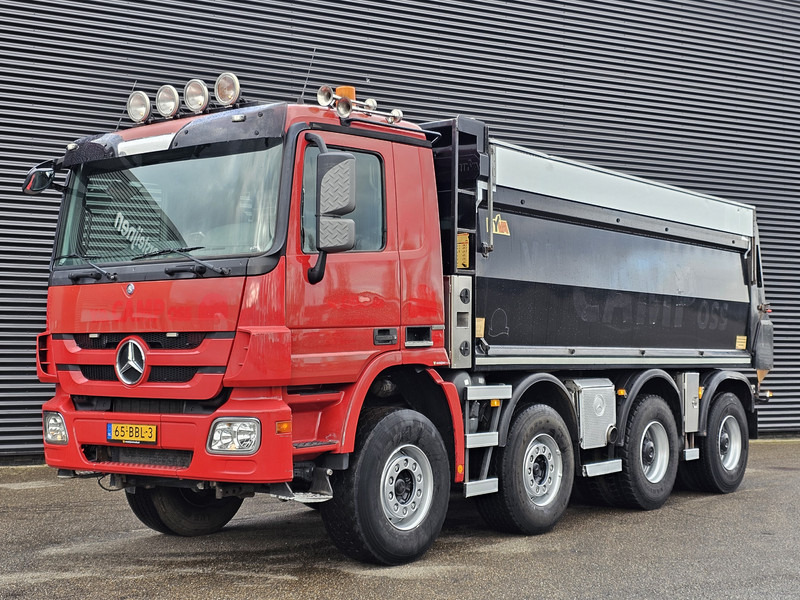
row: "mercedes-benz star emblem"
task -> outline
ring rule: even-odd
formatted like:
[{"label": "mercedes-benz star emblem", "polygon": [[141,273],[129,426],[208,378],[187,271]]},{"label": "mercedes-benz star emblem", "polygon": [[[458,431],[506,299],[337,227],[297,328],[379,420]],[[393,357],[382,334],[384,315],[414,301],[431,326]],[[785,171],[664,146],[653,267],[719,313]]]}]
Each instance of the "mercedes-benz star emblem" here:
[{"label": "mercedes-benz star emblem", "polygon": [[125,341],[118,347],[115,364],[115,369],[117,376],[122,383],[129,385],[134,385],[140,382],[144,374],[145,366],[145,354],[142,345],[132,339]]}]

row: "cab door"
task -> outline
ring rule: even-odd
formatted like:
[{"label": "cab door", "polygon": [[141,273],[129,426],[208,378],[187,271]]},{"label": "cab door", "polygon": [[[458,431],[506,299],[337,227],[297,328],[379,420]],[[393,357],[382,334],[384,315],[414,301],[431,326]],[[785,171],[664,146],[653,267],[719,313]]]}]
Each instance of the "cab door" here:
[{"label": "cab door", "polygon": [[308,270],[318,259],[315,236],[316,183],[316,157],[320,150],[301,135],[298,141],[292,197],[292,207],[286,257],[286,322],[291,331],[292,349],[292,384],[296,385],[355,381],[366,364],[379,354],[399,348],[400,314],[400,284],[396,224],[396,197],[391,142],[335,133],[321,133],[329,151],[346,151],[356,157],[356,209],[345,217],[355,220],[356,243],[353,250],[328,255],[323,279],[314,285],[309,282]]}]

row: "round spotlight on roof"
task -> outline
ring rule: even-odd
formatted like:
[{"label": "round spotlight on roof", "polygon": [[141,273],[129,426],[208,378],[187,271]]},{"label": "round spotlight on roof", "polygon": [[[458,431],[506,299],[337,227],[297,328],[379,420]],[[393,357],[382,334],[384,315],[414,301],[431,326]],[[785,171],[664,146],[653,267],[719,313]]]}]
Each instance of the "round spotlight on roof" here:
[{"label": "round spotlight on roof", "polygon": [[218,103],[224,106],[230,106],[236,103],[240,97],[240,86],[238,78],[232,73],[227,72],[221,74],[217,79],[215,85],[215,97]]},{"label": "round spotlight on roof", "polygon": [[131,120],[137,123],[141,123],[145,121],[149,118],[151,110],[151,106],[149,98],[145,92],[141,91],[135,91],[130,94],[127,103],[127,112]]},{"label": "round spotlight on roof", "polygon": [[328,107],[334,99],[334,93],[332,88],[327,85],[323,85],[318,89],[317,96],[317,100],[320,105],[324,107]]},{"label": "round spotlight on roof", "polygon": [[207,108],[209,100],[209,92],[207,86],[202,80],[196,79],[191,79],[186,85],[184,89],[184,102],[187,108],[193,112],[198,113],[202,112]]},{"label": "round spotlight on roof", "polygon": [[178,92],[174,86],[168,85],[164,85],[156,92],[155,102],[157,111],[165,118],[172,118],[177,114],[180,107],[180,100]]}]

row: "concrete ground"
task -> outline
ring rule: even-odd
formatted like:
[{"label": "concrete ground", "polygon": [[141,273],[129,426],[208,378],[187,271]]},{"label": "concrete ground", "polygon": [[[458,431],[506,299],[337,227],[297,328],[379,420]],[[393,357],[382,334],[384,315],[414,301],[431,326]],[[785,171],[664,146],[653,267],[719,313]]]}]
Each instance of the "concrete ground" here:
[{"label": "concrete ground", "polygon": [[748,471],[738,492],[724,496],[675,491],[662,510],[643,512],[572,504],[552,533],[531,538],[497,533],[486,527],[469,501],[454,499],[441,536],[430,552],[414,564],[391,568],[363,565],[343,557],[329,541],[317,512],[299,504],[261,497],[246,500],[240,512],[220,534],[198,538],[180,538],[158,534],[142,526],[128,508],[122,492],[106,492],[93,480],[58,480],[48,467],[0,467],[0,598],[157,599],[201,599],[324,598],[333,599],[404,598],[516,598],[638,598],[800,598],[800,440],[767,440],[752,442]]}]

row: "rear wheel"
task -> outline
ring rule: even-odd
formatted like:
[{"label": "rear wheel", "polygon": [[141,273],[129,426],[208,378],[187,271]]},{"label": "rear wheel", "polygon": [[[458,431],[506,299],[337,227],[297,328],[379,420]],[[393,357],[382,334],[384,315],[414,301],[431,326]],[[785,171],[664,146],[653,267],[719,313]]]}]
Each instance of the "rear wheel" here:
[{"label": "rear wheel", "polygon": [[390,565],[402,564],[414,560],[426,552],[438,536],[444,521],[449,500],[450,477],[448,456],[438,430],[426,417],[412,410],[386,407],[366,409],[360,418],[354,453],[348,471],[335,471],[331,479],[333,498],[321,504],[320,512],[327,530],[334,544],[345,554],[358,560]]},{"label": "rear wheel", "polygon": [[730,493],[738,488],[744,476],[748,459],[749,441],[747,420],[742,406],[737,396],[732,393],[723,393],[715,398],[709,412],[707,426],[708,435],[700,440],[700,459],[696,467],[696,483],[700,490],[718,493]]},{"label": "rear wheel", "polygon": [[573,449],[568,430],[563,420],[555,410],[545,405],[534,405],[522,411],[514,420],[505,447],[497,449],[494,459],[494,471],[499,479],[499,492],[476,497],[476,502],[480,513],[489,525],[501,531],[528,534],[539,534],[550,530],[560,518],[568,505],[573,483],[574,471]]},{"label": "rear wheel", "polygon": [[612,480],[613,497],[618,497],[624,506],[649,510],[657,509],[665,503],[672,491],[676,479],[678,458],[678,439],[674,416],[664,399],[655,395],[648,395],[639,400],[632,409],[628,418],[624,443],[620,451],[622,462],[622,471],[614,476]]},{"label": "rear wheel", "polygon": [[133,512],[142,523],[151,528],[162,533],[184,536],[195,536],[213,533],[225,526],[234,516],[243,502],[243,498],[231,497],[216,499],[214,490],[196,490],[188,488],[158,487],[150,489],[137,487],[133,493],[126,491],[126,497]]}]

